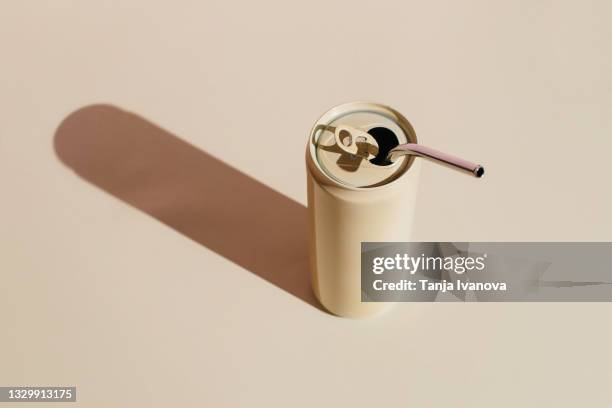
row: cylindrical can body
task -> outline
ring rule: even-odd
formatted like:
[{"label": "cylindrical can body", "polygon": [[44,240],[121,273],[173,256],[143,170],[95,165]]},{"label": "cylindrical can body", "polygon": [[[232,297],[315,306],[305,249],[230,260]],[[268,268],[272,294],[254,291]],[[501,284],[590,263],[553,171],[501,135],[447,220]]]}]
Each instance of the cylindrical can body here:
[{"label": "cylindrical can body", "polygon": [[308,171],[308,207],[310,230],[310,260],[313,289],[317,298],[326,309],[337,315],[347,317],[364,317],[378,313],[389,307],[389,303],[361,301],[361,242],[374,241],[410,241],[419,174],[420,161],[412,164],[409,170],[401,177],[390,184],[363,191],[349,190],[322,182],[321,178],[314,174],[310,165]]},{"label": "cylindrical can body", "polygon": [[[420,162],[412,160],[406,162],[404,168],[399,170],[398,176],[387,182],[365,187],[348,186],[329,176],[317,161],[317,156],[313,154],[314,149],[307,149],[306,159],[307,163],[308,208],[310,231],[310,263],[313,289],[316,296],[323,306],[332,313],[340,316],[358,318],[376,314],[388,308],[391,304],[378,302],[362,302],[361,279],[361,243],[381,241],[410,241],[420,168]],[[404,128],[408,141],[417,142],[414,132],[407,121]],[[354,173],[347,177],[355,178]]]}]

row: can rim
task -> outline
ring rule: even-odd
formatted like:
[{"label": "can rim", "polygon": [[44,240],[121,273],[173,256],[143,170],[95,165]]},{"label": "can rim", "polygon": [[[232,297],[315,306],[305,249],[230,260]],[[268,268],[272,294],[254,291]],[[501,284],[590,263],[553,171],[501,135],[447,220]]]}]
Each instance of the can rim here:
[{"label": "can rim", "polygon": [[392,114],[393,118],[403,131],[408,139],[408,143],[418,143],[416,133],[410,122],[400,113],[396,110],[387,105],[362,100],[342,103],[333,106],[318,117],[310,131],[308,145],[309,159],[319,172],[324,175],[325,179],[337,186],[345,189],[357,191],[371,191],[375,189],[381,189],[398,181],[411,168],[414,161],[414,156],[405,156],[404,161],[408,160],[408,163],[402,164],[404,167],[396,176],[389,181],[366,186],[355,186],[344,184],[329,175],[321,166],[316,157],[315,133],[321,125],[322,119],[327,116],[333,116],[334,111],[341,111],[353,106],[357,109],[358,106],[371,107],[379,108],[380,113],[386,112]]}]

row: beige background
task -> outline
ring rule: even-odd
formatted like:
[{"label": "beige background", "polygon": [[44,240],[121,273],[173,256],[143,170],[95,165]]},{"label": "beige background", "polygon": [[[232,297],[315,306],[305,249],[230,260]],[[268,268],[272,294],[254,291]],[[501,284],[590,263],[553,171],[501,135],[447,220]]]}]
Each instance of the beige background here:
[{"label": "beige background", "polygon": [[612,136],[612,3],[604,1],[507,1],[246,2],[56,1],[49,2],[3,1],[0,10],[0,385],[77,385],[79,406],[356,406],[611,406],[612,366],[610,304],[404,304],[379,319],[357,321],[335,318],[314,307],[304,285],[303,216],[305,200],[304,150],[308,129],[320,114],[334,104],[357,99],[387,103],[408,116],[422,142],[487,164],[487,177],[480,182],[429,164],[423,167],[414,238],[421,240],[612,240]]}]

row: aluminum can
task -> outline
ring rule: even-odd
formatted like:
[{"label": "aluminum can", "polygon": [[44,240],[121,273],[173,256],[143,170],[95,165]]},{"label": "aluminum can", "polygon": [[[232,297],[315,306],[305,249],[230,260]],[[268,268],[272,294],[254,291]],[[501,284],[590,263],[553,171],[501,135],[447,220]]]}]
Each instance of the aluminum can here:
[{"label": "aluminum can", "polygon": [[[380,313],[392,304],[362,301],[361,284],[361,243],[367,241],[410,241],[411,237],[420,168],[420,162],[409,156],[405,156],[393,163],[385,161],[388,150],[400,144],[417,143],[416,135],[408,120],[392,108],[380,104],[364,102],[351,102],[334,107],[321,116],[311,130],[306,153],[309,226],[309,253],[312,283],[314,293],[323,306],[332,313],[342,317],[360,318]],[[374,159],[346,153],[339,145],[335,130],[345,125],[366,132],[376,139],[379,151]]]}]

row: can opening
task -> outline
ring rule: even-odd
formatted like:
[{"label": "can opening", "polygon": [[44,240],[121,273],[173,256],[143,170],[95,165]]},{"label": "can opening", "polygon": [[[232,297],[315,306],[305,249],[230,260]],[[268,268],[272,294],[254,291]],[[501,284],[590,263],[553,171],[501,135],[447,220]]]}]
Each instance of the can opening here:
[{"label": "can opening", "polygon": [[399,145],[399,141],[394,132],[387,128],[383,127],[376,127],[367,131],[376,141],[378,144],[378,153],[370,162],[379,166],[387,166],[393,163],[387,158],[389,151]]}]

